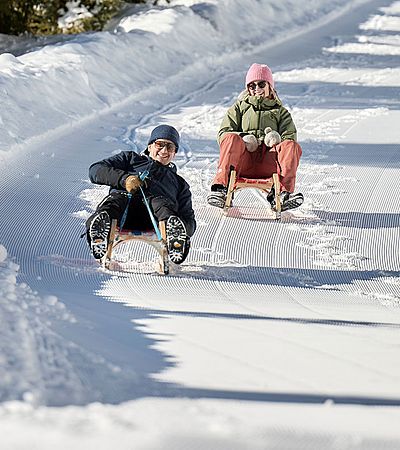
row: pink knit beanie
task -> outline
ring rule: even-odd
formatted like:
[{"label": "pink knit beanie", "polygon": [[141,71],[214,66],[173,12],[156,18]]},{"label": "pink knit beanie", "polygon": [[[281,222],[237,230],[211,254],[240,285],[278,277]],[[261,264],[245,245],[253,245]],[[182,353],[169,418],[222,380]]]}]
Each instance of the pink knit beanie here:
[{"label": "pink knit beanie", "polygon": [[246,88],[250,82],[261,80],[266,81],[274,88],[274,82],[271,70],[267,65],[263,64],[261,64],[253,63],[249,69],[246,76]]}]

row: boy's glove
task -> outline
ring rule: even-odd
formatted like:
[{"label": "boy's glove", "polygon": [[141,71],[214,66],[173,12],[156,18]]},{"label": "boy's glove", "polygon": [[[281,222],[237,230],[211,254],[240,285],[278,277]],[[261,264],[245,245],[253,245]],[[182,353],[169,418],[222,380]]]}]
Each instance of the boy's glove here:
[{"label": "boy's glove", "polygon": [[256,137],[252,134],[247,134],[249,135],[244,135],[242,138],[246,146],[246,150],[252,153],[253,152],[254,152],[258,149],[259,145],[259,143]]},{"label": "boy's glove", "polygon": [[266,127],[264,131],[265,135],[264,140],[266,146],[268,147],[272,147],[275,145],[279,144],[281,141],[281,137],[278,132],[269,127]]},{"label": "boy's glove", "polygon": [[125,189],[130,193],[134,193],[142,184],[142,182],[138,176],[135,175],[131,175],[127,177],[125,181]]}]

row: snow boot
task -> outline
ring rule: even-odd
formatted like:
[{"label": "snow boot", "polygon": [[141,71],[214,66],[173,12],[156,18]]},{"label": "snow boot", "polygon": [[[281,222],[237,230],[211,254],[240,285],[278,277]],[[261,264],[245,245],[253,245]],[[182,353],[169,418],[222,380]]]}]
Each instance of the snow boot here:
[{"label": "snow boot", "polygon": [[208,195],[207,200],[208,204],[222,209],[224,208],[226,203],[227,189],[222,185],[214,185],[212,186],[211,187],[211,193]]},{"label": "snow boot", "polygon": [[[304,197],[302,193],[290,193],[286,191],[282,191],[280,194],[281,204],[281,212],[296,208],[302,205],[303,201],[304,201]],[[276,211],[276,202],[274,189],[272,189],[268,195],[266,199],[270,202],[272,210]]]},{"label": "snow boot", "polygon": [[89,230],[90,246],[93,255],[95,259],[102,259],[106,255],[107,251],[108,244],[110,231],[111,227],[111,221],[109,215],[105,210],[96,215],[91,222]]},{"label": "snow boot", "polygon": [[169,258],[173,263],[177,264],[181,264],[186,258],[189,252],[190,240],[187,234],[185,226],[183,222],[179,217],[175,216],[170,216],[166,223],[166,229],[167,249]]}]

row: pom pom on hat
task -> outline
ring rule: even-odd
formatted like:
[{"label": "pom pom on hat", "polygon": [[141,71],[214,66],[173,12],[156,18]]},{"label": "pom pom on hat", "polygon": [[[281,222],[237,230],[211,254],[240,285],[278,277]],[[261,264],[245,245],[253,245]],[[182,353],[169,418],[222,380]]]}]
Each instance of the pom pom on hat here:
[{"label": "pom pom on hat", "polygon": [[148,144],[149,145],[153,143],[159,139],[165,139],[170,141],[174,143],[176,147],[176,150],[178,150],[180,141],[180,137],[178,131],[173,127],[169,125],[160,125],[152,130]]},{"label": "pom pom on hat", "polygon": [[267,81],[274,89],[274,82],[271,69],[267,65],[254,63],[249,69],[246,75],[246,88],[248,84],[254,81],[262,81],[260,80]]}]

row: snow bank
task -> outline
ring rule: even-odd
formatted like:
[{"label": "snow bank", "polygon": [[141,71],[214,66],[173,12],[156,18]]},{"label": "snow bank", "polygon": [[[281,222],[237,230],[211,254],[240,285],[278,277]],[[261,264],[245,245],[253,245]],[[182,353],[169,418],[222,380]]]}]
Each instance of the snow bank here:
[{"label": "snow bank", "polygon": [[[2,326],[0,349],[0,401],[12,399],[22,399],[26,401],[36,403],[44,400],[57,403],[61,400],[60,396],[66,397],[77,391],[77,379],[71,375],[64,341],[53,332],[52,327],[52,321],[62,321],[74,323],[75,319],[66,309],[65,305],[52,295],[41,297],[24,283],[18,283],[17,278],[19,267],[7,257],[7,250],[0,244],[0,319]],[[66,385],[69,393],[65,395],[58,387]]]},{"label": "snow bank", "polygon": [[121,372],[121,368],[110,363],[100,356],[74,343],[61,334],[60,330],[71,327],[77,334],[82,327],[65,305],[54,295],[40,295],[23,282],[18,282],[19,266],[10,259],[4,246],[0,244],[0,318],[1,328],[0,351],[0,403],[20,401],[35,407],[44,404],[51,406],[70,404],[83,404],[96,401],[107,400],[117,385],[129,386],[131,390],[137,389],[138,381],[136,374],[130,371]]},{"label": "snow bank", "polygon": [[[50,45],[18,57],[6,53],[0,54],[0,100],[2,107],[0,114],[0,156],[4,157],[33,138],[55,130],[60,131],[85,117],[90,117],[123,101],[130,96],[136,95],[139,102],[141,92],[151,86],[155,96],[160,92],[170,89],[185,90],[184,78],[191,80],[186,89],[192,89],[211,77],[216,77],[233,56],[243,52],[243,45],[250,50],[256,45],[268,45],[279,39],[288,37],[288,29],[295,30],[305,29],[320,17],[324,18],[328,13],[339,14],[364,0],[353,1],[350,7],[345,0],[313,0],[299,4],[294,0],[287,0],[278,4],[270,0],[226,0],[218,2],[195,3],[174,1],[171,7],[161,7],[140,12],[133,17],[124,18],[113,34],[109,32],[79,35],[67,42]],[[176,75],[180,79],[171,84],[171,79]]]}]

